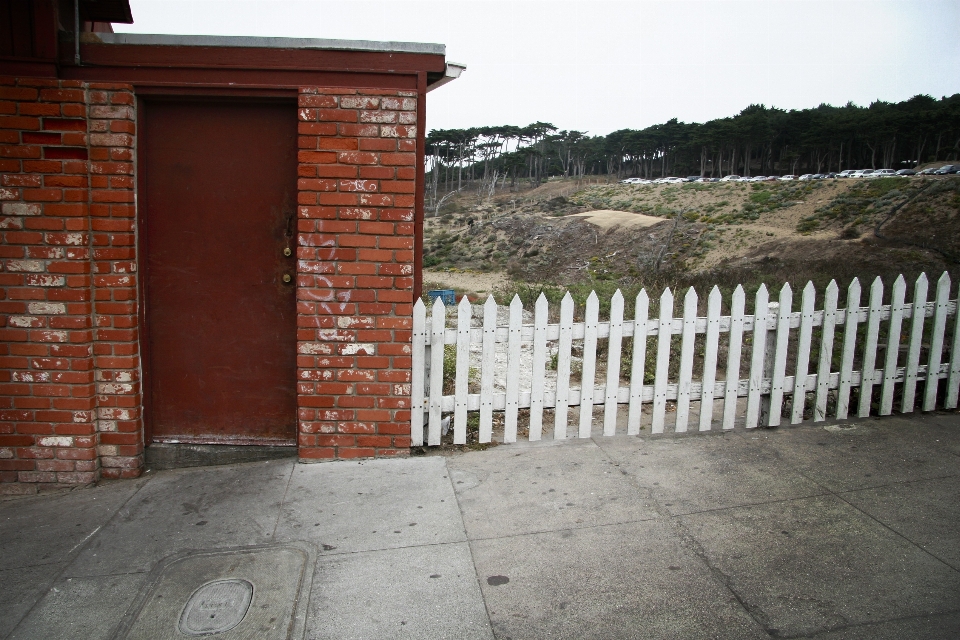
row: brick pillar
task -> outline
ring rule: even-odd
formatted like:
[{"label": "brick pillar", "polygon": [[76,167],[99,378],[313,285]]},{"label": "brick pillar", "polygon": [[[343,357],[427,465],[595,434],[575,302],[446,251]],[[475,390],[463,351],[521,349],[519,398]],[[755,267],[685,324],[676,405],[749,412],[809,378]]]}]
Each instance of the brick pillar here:
[{"label": "brick pillar", "polygon": [[90,83],[88,93],[90,200],[90,220],[92,239],[95,332],[94,355],[101,476],[105,478],[126,478],[140,476],[143,463],[143,450],[138,323],[135,186],[134,169],[135,125],[135,98],[130,85]]},{"label": "brick pillar", "polygon": [[0,305],[0,376],[0,481],[27,483],[4,491],[35,492],[37,485],[89,483],[99,479],[97,446],[91,317],[92,303],[88,193],[86,89],[79,81],[0,78],[0,157],[0,194],[3,236]]},{"label": "brick pillar", "polygon": [[133,170],[134,113],[132,88],[124,85],[89,85],[76,81],[0,77],[0,230],[2,234],[0,282],[0,482],[0,492],[31,492],[43,485],[86,484],[104,477],[138,476],[142,465],[142,435],[139,406]]},{"label": "brick pillar", "polygon": [[299,449],[301,461],[398,455],[410,452],[409,409],[414,258],[417,92],[300,88],[299,119],[298,352]]}]

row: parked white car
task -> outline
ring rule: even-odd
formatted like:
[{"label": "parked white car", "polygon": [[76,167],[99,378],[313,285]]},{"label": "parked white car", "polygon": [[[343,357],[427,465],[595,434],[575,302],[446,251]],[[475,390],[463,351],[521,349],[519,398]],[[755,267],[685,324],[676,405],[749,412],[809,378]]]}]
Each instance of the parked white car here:
[{"label": "parked white car", "polygon": [[844,170],[840,172],[837,176],[839,178],[845,178],[852,177],[852,174],[856,173],[855,172],[855,170],[851,170],[847,169],[849,170]]},{"label": "parked white car", "polygon": [[732,175],[725,176],[720,179],[720,182],[729,182],[738,181],[742,178],[738,175],[736,175],[730,174]]},{"label": "parked white car", "polygon": [[866,176],[872,178],[885,177],[896,176],[896,171],[889,169],[880,169],[874,171]]},{"label": "parked white car", "polygon": [[679,184],[687,182],[685,179],[677,177],[667,177],[663,179],[663,183],[670,184]]},{"label": "parked white car", "polygon": [[861,178],[867,176],[874,171],[871,169],[860,169],[862,170],[857,170],[851,173],[850,177],[857,178]]},{"label": "parked white car", "polygon": [[809,181],[813,179],[813,174],[804,174],[797,178],[797,180],[802,181]]},{"label": "parked white car", "polygon": [[792,181],[796,179],[796,176],[792,174],[788,174],[780,177],[779,180],[784,181]]}]

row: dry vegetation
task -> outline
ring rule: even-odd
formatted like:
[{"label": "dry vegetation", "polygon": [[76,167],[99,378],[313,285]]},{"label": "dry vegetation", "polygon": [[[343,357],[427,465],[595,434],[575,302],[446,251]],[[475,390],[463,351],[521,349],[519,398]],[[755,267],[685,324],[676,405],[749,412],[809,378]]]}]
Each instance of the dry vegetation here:
[{"label": "dry vegetation", "polygon": [[[570,289],[579,303],[594,288],[602,298],[619,287],[627,296],[645,286],[655,297],[665,287],[695,286],[703,293],[716,283],[726,294],[741,282],[750,292],[762,282],[775,289],[788,280],[798,289],[811,279],[821,289],[834,277],[842,287],[855,276],[869,280],[878,275],[891,282],[901,272],[910,280],[922,271],[934,276],[946,269],[955,274],[960,253],[960,177],[930,179],[901,178],[799,182],[724,183],[668,185],[579,184],[575,181],[552,180],[531,191],[506,193],[485,201],[466,191],[450,199],[438,216],[428,217],[425,227],[425,288],[446,287],[477,295],[499,290],[504,295],[520,294],[526,304],[542,291],[554,300]],[[619,211],[644,215],[642,224],[627,224]]]}]

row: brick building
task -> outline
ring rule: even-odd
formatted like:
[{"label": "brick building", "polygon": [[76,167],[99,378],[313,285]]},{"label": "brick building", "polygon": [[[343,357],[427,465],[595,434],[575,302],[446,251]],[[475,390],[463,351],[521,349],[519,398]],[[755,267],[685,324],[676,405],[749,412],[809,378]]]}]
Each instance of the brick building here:
[{"label": "brick building", "polygon": [[0,10],[0,363],[0,492],[27,492],[48,484],[75,484],[140,475],[145,447],[156,442],[297,446],[301,460],[399,455],[408,452],[411,308],[418,291],[423,205],[423,148],[426,92],[455,78],[463,67],[446,63],[443,45],[269,38],[201,37],[113,34],[109,22],[132,22],[127,1],[1,0]]}]

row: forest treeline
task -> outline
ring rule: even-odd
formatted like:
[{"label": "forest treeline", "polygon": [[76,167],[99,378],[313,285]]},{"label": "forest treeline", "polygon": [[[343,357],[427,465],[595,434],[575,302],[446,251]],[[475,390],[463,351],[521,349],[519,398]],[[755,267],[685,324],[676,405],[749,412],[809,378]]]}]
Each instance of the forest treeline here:
[{"label": "forest treeline", "polygon": [[456,192],[471,183],[485,196],[525,178],[537,185],[549,176],[615,175],[619,178],[637,176],[647,178],[696,175],[713,177],[734,174],[746,176],[827,172],[863,168],[911,168],[922,162],[960,159],[960,93],[938,100],[923,94],[899,103],[876,101],[866,108],[849,103],[841,108],[823,104],[815,108],[790,111],[752,104],[735,116],[698,123],[684,123],[675,119],[639,130],[622,129],[603,136],[589,136],[586,132],[561,130],[549,123],[538,122],[522,127],[511,125],[430,131],[426,141],[428,195],[436,207],[438,194]]}]

